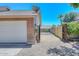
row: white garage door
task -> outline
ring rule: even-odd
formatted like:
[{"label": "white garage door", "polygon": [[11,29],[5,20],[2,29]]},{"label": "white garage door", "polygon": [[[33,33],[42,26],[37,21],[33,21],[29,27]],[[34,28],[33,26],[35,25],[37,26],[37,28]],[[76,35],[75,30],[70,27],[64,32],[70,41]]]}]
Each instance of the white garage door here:
[{"label": "white garage door", "polygon": [[0,43],[20,43],[25,42],[26,44],[27,38],[27,25],[26,21],[0,21]]}]

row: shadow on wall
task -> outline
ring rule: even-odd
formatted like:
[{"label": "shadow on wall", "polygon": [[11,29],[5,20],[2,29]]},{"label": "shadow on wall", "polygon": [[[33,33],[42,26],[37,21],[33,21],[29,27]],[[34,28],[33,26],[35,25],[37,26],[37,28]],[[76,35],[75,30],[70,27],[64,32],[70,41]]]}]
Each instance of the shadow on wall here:
[{"label": "shadow on wall", "polygon": [[22,43],[0,43],[0,48],[31,48],[32,46],[32,44],[28,44],[24,43],[20,44]]}]

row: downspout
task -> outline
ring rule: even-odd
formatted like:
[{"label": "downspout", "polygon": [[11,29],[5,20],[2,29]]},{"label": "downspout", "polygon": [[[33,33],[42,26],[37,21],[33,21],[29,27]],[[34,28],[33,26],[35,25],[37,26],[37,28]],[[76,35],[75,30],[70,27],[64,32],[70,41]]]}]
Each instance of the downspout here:
[{"label": "downspout", "polygon": [[38,30],[39,38],[39,42],[37,43],[40,43],[40,39],[41,31],[40,32],[41,28],[40,30],[41,24],[41,17],[40,13],[38,14],[39,20]]}]

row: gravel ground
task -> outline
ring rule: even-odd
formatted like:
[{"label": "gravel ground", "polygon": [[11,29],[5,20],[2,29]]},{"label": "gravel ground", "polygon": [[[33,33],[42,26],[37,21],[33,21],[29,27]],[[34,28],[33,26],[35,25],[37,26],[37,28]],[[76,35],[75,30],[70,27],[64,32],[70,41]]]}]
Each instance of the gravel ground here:
[{"label": "gravel ground", "polygon": [[79,50],[75,49],[76,48],[71,48],[63,46],[59,46],[61,47],[51,48],[48,50],[48,54],[52,56],[79,56]]},{"label": "gravel ground", "polygon": [[[75,55],[79,55],[79,51],[78,53],[79,50],[78,50],[74,48],[73,48],[71,43],[65,43],[61,41],[61,40],[50,33],[46,33],[45,32],[41,33],[41,42],[37,44],[37,43],[30,48],[24,48],[16,55],[21,56],[67,56],[67,55],[71,56]],[[68,53],[67,54],[67,52],[68,52]]]}]

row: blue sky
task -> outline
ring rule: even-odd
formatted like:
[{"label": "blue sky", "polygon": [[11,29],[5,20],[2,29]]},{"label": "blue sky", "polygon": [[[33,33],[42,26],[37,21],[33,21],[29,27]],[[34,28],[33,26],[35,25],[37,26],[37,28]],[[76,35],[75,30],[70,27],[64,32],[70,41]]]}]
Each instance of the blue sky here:
[{"label": "blue sky", "polygon": [[[42,25],[54,25],[52,24],[59,25],[60,23],[60,21],[57,17],[58,15],[70,12],[75,11],[79,12],[78,11],[79,9],[75,9],[68,4],[66,3],[40,3],[38,4],[33,4],[38,6],[39,7],[40,7],[41,14],[42,18]],[[31,10],[32,9],[32,5],[34,5],[31,3],[3,3],[1,4],[0,2],[0,6],[7,6],[13,10]]]}]

